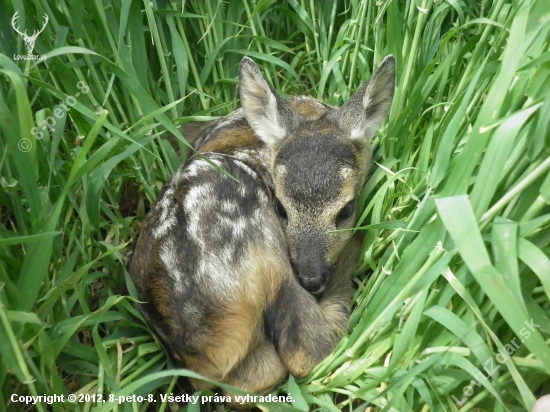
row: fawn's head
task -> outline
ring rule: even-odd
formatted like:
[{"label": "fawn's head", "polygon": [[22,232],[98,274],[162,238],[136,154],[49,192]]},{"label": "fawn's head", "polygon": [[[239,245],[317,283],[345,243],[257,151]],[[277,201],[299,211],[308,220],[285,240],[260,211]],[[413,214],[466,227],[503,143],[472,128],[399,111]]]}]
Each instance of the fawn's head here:
[{"label": "fawn's head", "polygon": [[270,170],[275,190],[274,207],[286,237],[291,262],[295,273],[301,285],[311,293],[321,293],[326,287],[335,268],[337,260],[352,235],[351,231],[334,232],[335,230],[352,228],[356,217],[356,200],[366,180],[371,160],[370,138],[374,136],[389,112],[395,88],[395,62],[392,56],[387,56],[368,82],[361,86],[353,96],[341,107],[336,109],[309,98],[295,98],[288,103],[267,84],[258,66],[246,56],[241,62],[239,74],[241,103],[247,120],[257,135],[272,151]]}]

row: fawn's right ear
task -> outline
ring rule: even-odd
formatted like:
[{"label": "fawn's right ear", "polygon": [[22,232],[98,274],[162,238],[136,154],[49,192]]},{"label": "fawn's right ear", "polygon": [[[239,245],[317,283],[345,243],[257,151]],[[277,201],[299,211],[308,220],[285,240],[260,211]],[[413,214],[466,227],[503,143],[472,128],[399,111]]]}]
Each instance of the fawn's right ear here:
[{"label": "fawn's right ear", "polygon": [[241,60],[239,71],[240,88],[239,88],[241,103],[246,118],[258,137],[270,147],[274,147],[285,138],[290,130],[297,124],[298,116],[290,107],[287,102],[272,89],[267,83],[263,77],[260,69],[252,59],[245,57]]}]

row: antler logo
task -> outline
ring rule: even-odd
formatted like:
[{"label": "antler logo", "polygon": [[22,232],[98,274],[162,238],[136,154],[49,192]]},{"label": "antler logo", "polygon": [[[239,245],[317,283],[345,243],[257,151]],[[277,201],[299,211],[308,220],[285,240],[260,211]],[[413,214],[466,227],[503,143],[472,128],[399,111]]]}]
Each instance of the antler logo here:
[{"label": "antler logo", "polygon": [[19,11],[16,11],[11,21],[12,27],[17,33],[21,35],[25,43],[26,50],[29,55],[31,54],[34,48],[36,40],[39,34],[43,31],[47,24],[49,20],[48,16],[44,14],[44,19],[45,19],[44,23],[42,27],[39,31],[35,30],[31,36],[27,35],[26,30],[23,32],[20,31],[19,27],[16,27],[16,22],[19,16],[18,15]]}]

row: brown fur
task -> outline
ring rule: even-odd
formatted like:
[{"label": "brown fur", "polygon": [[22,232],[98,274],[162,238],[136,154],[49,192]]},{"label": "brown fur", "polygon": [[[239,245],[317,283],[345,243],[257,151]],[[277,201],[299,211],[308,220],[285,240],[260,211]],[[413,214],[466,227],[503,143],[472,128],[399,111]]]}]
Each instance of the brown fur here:
[{"label": "brown fur", "polygon": [[200,122],[191,122],[186,124],[181,127],[181,130],[187,140],[191,145],[195,145],[197,139],[203,131],[213,125],[217,121],[213,120],[208,121]]},{"label": "brown fur", "polygon": [[[290,373],[301,378],[332,351],[346,330],[352,292],[350,277],[360,252],[363,235],[337,229],[353,228],[355,213],[354,203],[366,179],[372,156],[368,141],[387,114],[393,93],[393,58],[386,59],[371,80],[360,88],[341,109],[335,109],[310,98],[296,97],[286,102],[267,85],[258,67],[246,57],[240,67],[241,97],[243,108],[218,121],[185,125],[182,132],[196,150],[234,176],[237,182],[218,172],[205,160],[195,155],[167,182],[144,224],[129,270],[143,302],[142,311],[151,326],[163,340],[178,363],[207,377],[248,391],[263,394],[270,391]],[[193,385],[199,389],[211,386],[195,379]]]},{"label": "brown fur", "polygon": [[200,147],[200,152],[212,152],[229,154],[233,154],[238,151],[242,151],[243,149],[256,150],[260,149],[263,146],[259,140],[255,137],[254,132],[250,127],[243,127],[238,129],[232,129],[219,134],[203,143]]}]

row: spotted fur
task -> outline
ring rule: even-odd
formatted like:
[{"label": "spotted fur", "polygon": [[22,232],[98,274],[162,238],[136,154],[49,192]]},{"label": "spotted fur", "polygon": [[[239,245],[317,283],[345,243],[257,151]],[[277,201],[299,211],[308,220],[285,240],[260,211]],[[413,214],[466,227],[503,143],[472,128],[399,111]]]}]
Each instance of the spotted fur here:
[{"label": "spotted fur", "polygon": [[[265,393],[271,390],[290,373],[301,378],[332,351],[347,327],[352,289],[350,279],[361,245],[361,236],[332,230],[352,227],[355,215],[354,203],[367,177],[371,154],[368,142],[388,113],[393,93],[394,61],[389,56],[369,81],[339,110],[310,98],[296,96],[287,102],[269,86],[253,60],[244,57],[239,72],[242,108],[219,121],[187,124],[182,131],[203,157],[196,155],[180,168],[164,186],[156,203],[150,211],[136,245],[129,270],[142,302],[141,309],[150,326],[165,343],[176,362],[211,379],[230,384],[250,392]],[[229,172],[236,180],[218,172],[212,163]],[[198,381],[193,383],[197,389],[209,386]]]}]

